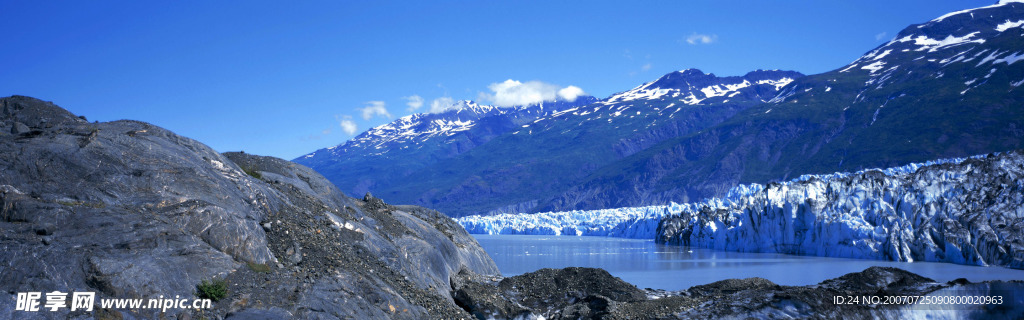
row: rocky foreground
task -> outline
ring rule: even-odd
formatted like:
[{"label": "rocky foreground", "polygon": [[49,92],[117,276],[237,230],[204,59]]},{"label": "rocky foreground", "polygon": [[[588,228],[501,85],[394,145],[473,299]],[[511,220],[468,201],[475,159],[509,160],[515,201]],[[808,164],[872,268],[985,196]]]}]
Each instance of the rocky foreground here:
[{"label": "rocky foreground", "polygon": [[[200,143],[152,125],[135,121],[92,123],[53,104],[27,97],[0,98],[0,306],[0,319],[366,319],[581,318],[590,319],[776,317],[903,317],[908,310],[901,306],[834,305],[833,295],[941,294],[946,291],[1007,295],[1005,305],[978,309],[912,311],[912,315],[938,312],[983,313],[987,316],[1021,317],[1021,282],[967,283],[939,283],[896,269],[874,268],[807,287],[782,287],[762,279],[727,280],[678,292],[641,290],[598,269],[548,269],[503,279],[491,259],[462,227],[440,213],[419,207],[390,205],[369,195],[359,199],[349,198],[313,170],[281,159],[238,153],[221,154]],[[226,279],[228,294],[209,309],[100,308],[99,299],[175,297],[197,299],[197,283],[215,279]],[[31,312],[15,310],[18,292],[96,292],[97,298],[92,311],[62,309]]]},{"label": "rocky foreground", "polygon": [[[463,270],[492,276],[499,273],[492,260],[460,226],[436,212],[416,207],[390,206],[370,196],[360,200],[345,196],[320,175],[307,168],[280,159],[237,153],[220,154],[200,143],[146,123],[131,121],[91,123],[50,103],[18,95],[0,100],[0,246],[0,318],[205,318],[269,316],[273,318],[469,318],[450,298],[450,277]],[[227,279],[229,296],[217,302],[215,310],[166,310],[166,314],[146,309],[99,310],[89,313],[64,309],[31,313],[14,310],[17,292],[96,292],[99,298],[195,297],[197,283],[214,279]]]},{"label": "rocky foreground", "polygon": [[[1024,314],[1024,281],[971,283],[961,279],[943,284],[897,268],[872,267],[862,271],[808,286],[780,286],[762,278],[730,279],[693,287],[685,291],[671,292],[648,289],[641,290],[599,269],[583,268],[547,269],[491,282],[461,272],[453,282],[455,301],[479,319],[518,319],[535,318],[539,315],[547,319],[749,319],[901,319],[910,318],[933,319],[1020,319]],[[1003,296],[1003,303],[971,306],[885,304],[886,298],[931,296],[920,301],[944,295],[963,296]],[[876,296],[880,303],[868,303],[865,297],[873,301]]]}]

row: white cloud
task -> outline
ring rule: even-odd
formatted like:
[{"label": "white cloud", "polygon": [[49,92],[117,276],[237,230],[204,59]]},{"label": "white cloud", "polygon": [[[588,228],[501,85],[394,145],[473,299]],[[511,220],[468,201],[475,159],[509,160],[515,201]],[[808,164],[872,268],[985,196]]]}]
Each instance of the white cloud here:
[{"label": "white cloud", "polygon": [[641,68],[642,71],[647,71],[651,69],[652,68],[652,64],[650,63],[646,63],[648,64],[644,64]]},{"label": "white cloud", "polygon": [[717,41],[718,36],[714,34],[709,35],[707,34],[699,34],[695,32],[687,37],[685,41],[689,44],[693,45],[700,44],[709,44]]},{"label": "white cloud", "polygon": [[355,122],[351,120],[353,118],[348,115],[336,115],[335,117],[343,131],[344,132],[349,135],[354,135],[357,131],[357,126]]},{"label": "white cloud", "polygon": [[435,99],[431,102],[430,111],[432,113],[437,113],[442,112],[454,106],[455,102],[451,97],[443,97]]},{"label": "white cloud", "polygon": [[570,85],[570,86],[558,90],[558,96],[564,100],[568,101],[572,101],[576,100],[576,98],[580,96],[585,95],[585,92],[581,88],[574,86]]},{"label": "white cloud", "polygon": [[362,114],[363,120],[368,120],[374,116],[382,116],[386,118],[392,118],[391,114],[387,111],[386,107],[386,103],[383,101],[369,101],[364,108],[359,108]]},{"label": "white cloud", "polygon": [[406,104],[408,107],[407,111],[414,111],[422,107],[424,103],[424,102],[423,98],[417,95],[411,95],[413,96],[404,97],[402,98],[407,100]]},{"label": "white cloud", "polygon": [[481,100],[486,100],[496,106],[508,107],[509,106],[526,105],[538,103],[545,101],[556,101],[559,97],[565,100],[574,100],[577,96],[585,94],[582,89],[572,86],[561,88],[559,86],[538,81],[521,82],[516,80],[509,79],[500,83],[493,83],[487,87],[493,92],[491,93],[479,93]]},{"label": "white cloud", "polygon": [[875,35],[875,39],[878,41],[884,40],[887,35],[887,32],[882,32],[880,33]]}]

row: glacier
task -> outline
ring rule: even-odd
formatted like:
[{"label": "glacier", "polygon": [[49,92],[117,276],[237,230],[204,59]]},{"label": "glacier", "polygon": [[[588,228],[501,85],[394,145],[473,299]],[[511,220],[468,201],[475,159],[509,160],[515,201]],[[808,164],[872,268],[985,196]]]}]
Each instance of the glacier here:
[{"label": "glacier", "polygon": [[457,220],[471,234],[522,234],[604,236],[653,239],[660,243],[733,251],[777,253],[902,261],[929,261],[976,265],[998,265],[1024,269],[1024,155],[1021,150],[1003,153],[931,161],[884,169],[868,169],[855,172],[818,175],[804,175],[790,181],[735,186],[725,196],[692,203],[630,208],[463,217]]},{"label": "glacier", "polygon": [[694,203],[661,205],[591,210],[578,210],[559,212],[547,212],[531,214],[515,213],[506,213],[494,215],[477,215],[462,217],[455,220],[472,234],[509,235],[556,235],[579,236],[603,236],[642,239],[655,239],[660,220],[674,212],[693,211],[704,205],[723,205],[726,201],[737,200],[744,194],[751,192],[751,188],[759,188],[757,184],[743,185],[732,188],[726,197],[708,199],[699,203]]}]

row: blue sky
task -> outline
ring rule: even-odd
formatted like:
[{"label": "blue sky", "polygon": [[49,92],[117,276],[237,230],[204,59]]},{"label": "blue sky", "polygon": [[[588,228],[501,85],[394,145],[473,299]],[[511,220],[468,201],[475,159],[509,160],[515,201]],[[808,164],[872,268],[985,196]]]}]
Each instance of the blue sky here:
[{"label": "blue sky", "polygon": [[[57,2],[0,1],[0,36],[0,96],[27,95],[53,102],[91,120],[135,119],[152,123],[206,143],[220,152],[237,150],[289,159],[342,142],[367,129],[415,112],[428,112],[433,101],[469,99],[486,103],[499,101],[494,90],[510,79],[537,88],[575,87],[601,99],[679,69],[696,68],[722,76],[741,75],[754,69],[781,69],[813,74],[839,68],[886,41],[908,25],[923,22],[948,12],[993,4],[989,1],[589,1],[500,2],[494,1],[332,1],[328,2],[188,1],[77,1]],[[408,104],[414,95],[424,103],[412,112]]]}]

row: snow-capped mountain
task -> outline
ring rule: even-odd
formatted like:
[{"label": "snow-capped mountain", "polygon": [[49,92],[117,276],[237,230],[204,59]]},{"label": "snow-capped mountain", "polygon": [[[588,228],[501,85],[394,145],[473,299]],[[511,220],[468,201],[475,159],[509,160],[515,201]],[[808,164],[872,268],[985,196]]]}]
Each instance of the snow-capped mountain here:
[{"label": "snow-capped mountain", "polygon": [[758,85],[771,85],[777,91],[795,79],[804,76],[798,72],[773,70],[769,71],[759,70],[751,72],[743,76],[718,77],[713,74],[705,74],[697,69],[687,69],[667,74],[654,81],[646,83],[628,91],[616,94],[603,101],[608,104],[638,100],[651,100],[667,98],[679,99],[683,104],[696,105],[707,99],[717,97],[734,97],[742,93],[740,89]]},{"label": "snow-capped mountain", "polygon": [[339,145],[319,150],[301,157],[298,159],[313,159],[325,155],[340,156],[351,152],[371,150],[377,150],[377,154],[384,154],[395,149],[406,149],[437,138],[447,138],[472,129],[480,124],[482,119],[486,125],[488,118],[496,116],[506,116],[513,122],[523,119],[533,119],[545,114],[555,113],[563,109],[590,103],[597,99],[589,96],[584,96],[570,102],[563,101],[547,102],[523,106],[499,107],[479,104],[473,101],[463,100],[457,101],[445,111],[438,113],[418,113],[402,117],[392,122],[374,127]]},{"label": "snow-capped mountain", "polygon": [[[480,118],[499,114],[520,111],[529,107],[501,108],[477,104],[474,101],[458,101],[447,111],[439,114],[429,113],[419,113],[402,117],[392,122],[369,129],[350,140],[342,144],[324,149],[304,156],[303,158],[314,158],[319,156],[319,152],[327,152],[333,155],[338,156],[357,150],[378,150],[378,154],[386,153],[392,150],[390,146],[410,143],[414,145],[421,141],[439,137],[447,137],[472,128]],[[539,105],[537,109],[543,109]]]},{"label": "snow-capped mountain", "polygon": [[824,175],[805,175],[791,181],[766,185],[754,184],[736,186],[725,197],[708,199],[693,203],[643,207],[532,214],[464,217],[456,220],[471,233],[581,235],[654,238],[657,242],[733,251],[779,253],[904,261],[935,261],[979,265],[1004,265],[1015,268],[1024,267],[1024,154],[1017,152],[933,161],[890,168]]},{"label": "snow-capped mountain", "polygon": [[[1024,58],[1024,3],[1017,1],[1001,1],[994,5],[950,13],[921,24],[910,26],[903,30],[893,39],[869,52],[846,66],[835,71],[803,79],[771,101],[778,103],[810,98],[841,86],[854,90],[857,94],[849,101],[844,101],[846,105],[872,101],[878,111],[885,107],[890,99],[914,99],[916,95],[935,94],[967,99],[971,91],[1003,95],[1024,84],[1024,75],[1018,62]],[[942,91],[917,92],[913,90],[920,87],[941,88]]]},{"label": "snow-capped mountain", "polygon": [[413,114],[370,129],[341,144],[319,150],[293,160],[319,171],[345,192],[358,195],[378,188],[382,185],[399,184],[400,180],[415,170],[458,155],[485,143],[493,138],[542,116],[553,114],[562,110],[594,102],[596,98],[589,96],[581,96],[572,101],[544,102],[525,106],[499,107],[478,104],[471,101],[459,101],[443,112]]},{"label": "snow-capped mountain", "polygon": [[[950,13],[923,24],[909,27],[898,34],[894,39],[870,52],[839,71],[843,73],[859,70],[867,71],[870,76],[865,82],[865,88],[880,89],[893,82],[919,79],[923,77],[951,77],[962,83],[961,95],[990,83],[1003,86],[1019,87],[1024,81],[1024,74],[1011,74],[1009,80],[999,77],[993,78],[999,71],[1024,58],[1024,48],[1012,45],[1020,43],[1019,39],[1024,33],[1024,19],[1020,8],[1024,4],[1017,1],[1002,1],[996,5]],[[961,79],[962,69],[980,69],[988,72],[975,74]],[[922,67],[928,67],[930,72],[921,72]]]}]

